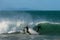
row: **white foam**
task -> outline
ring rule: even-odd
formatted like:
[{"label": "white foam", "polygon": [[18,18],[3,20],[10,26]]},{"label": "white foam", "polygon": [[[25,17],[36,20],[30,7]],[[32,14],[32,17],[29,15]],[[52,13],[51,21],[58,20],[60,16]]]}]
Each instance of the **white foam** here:
[{"label": "white foam", "polygon": [[34,24],[37,25],[41,23],[45,23],[56,24],[60,24],[60,23],[56,22],[52,22],[46,21],[40,21],[42,22],[38,22]]},{"label": "white foam", "polygon": [[[12,32],[15,32],[23,29],[24,26],[25,27],[28,24],[28,25],[32,25],[33,24],[31,15],[29,13],[20,13],[21,14],[13,15],[12,17],[10,16],[10,17],[7,17],[5,18],[5,17],[2,17],[2,19],[0,19],[0,35],[1,33],[12,33]],[[11,14],[12,15],[12,14]],[[11,17],[11,18],[10,18]]]},{"label": "white foam", "polygon": [[39,33],[35,31],[31,28],[29,28],[29,32],[32,34],[37,34]]}]

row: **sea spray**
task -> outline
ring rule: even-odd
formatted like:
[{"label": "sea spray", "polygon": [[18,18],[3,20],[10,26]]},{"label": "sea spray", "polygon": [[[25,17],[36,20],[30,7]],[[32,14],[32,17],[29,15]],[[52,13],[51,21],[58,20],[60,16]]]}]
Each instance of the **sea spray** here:
[{"label": "sea spray", "polygon": [[32,16],[28,13],[22,12],[2,12],[4,13],[0,13],[0,34],[3,33],[7,33],[16,32],[22,30],[25,26],[29,25],[29,26],[33,24]]}]

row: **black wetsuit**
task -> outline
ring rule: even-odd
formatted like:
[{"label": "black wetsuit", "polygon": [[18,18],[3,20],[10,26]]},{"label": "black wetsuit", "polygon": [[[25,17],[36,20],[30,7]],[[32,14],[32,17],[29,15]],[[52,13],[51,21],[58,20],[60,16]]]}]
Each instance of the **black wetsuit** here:
[{"label": "black wetsuit", "polygon": [[40,24],[37,29],[37,33],[41,28]]},{"label": "black wetsuit", "polygon": [[27,25],[26,28],[27,34],[29,32],[28,29],[29,29]]},{"label": "black wetsuit", "polygon": [[29,31],[29,30],[28,26],[24,27],[26,28],[26,32],[30,34],[31,34]]}]

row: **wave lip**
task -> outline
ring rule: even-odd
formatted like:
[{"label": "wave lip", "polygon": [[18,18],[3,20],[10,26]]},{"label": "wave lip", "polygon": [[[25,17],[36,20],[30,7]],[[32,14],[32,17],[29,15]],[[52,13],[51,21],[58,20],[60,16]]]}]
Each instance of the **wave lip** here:
[{"label": "wave lip", "polygon": [[37,25],[41,23],[45,23],[56,24],[60,24],[60,23],[55,22],[43,21],[42,22],[38,22],[34,25]]}]

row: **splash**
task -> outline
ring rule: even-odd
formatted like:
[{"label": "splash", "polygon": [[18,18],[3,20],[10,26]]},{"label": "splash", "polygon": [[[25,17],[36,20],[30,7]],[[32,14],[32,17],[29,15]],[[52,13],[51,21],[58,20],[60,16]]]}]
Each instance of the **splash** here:
[{"label": "splash", "polygon": [[[11,32],[16,32],[22,30],[26,26],[29,25],[29,26],[33,24],[32,17],[29,13],[21,12],[21,13],[19,12],[19,13],[13,13],[11,14],[9,12],[6,15],[4,15],[5,13],[3,15],[1,15],[1,17],[0,17],[0,35],[1,33],[11,33]],[[10,15],[9,14],[10,14]]]}]

